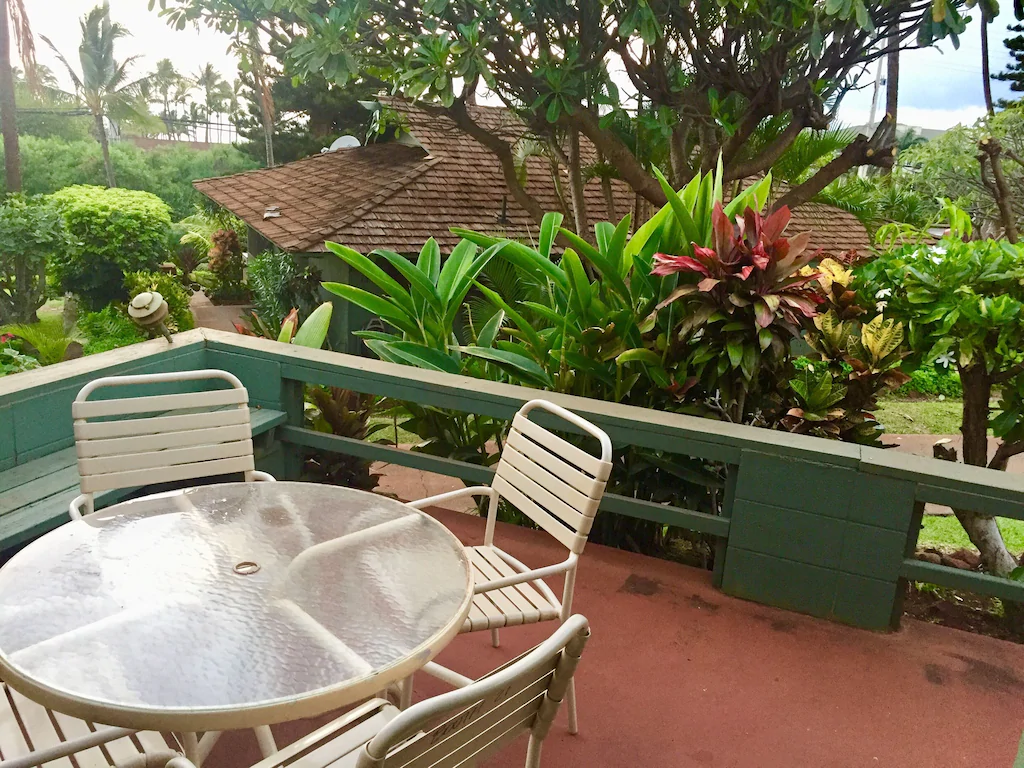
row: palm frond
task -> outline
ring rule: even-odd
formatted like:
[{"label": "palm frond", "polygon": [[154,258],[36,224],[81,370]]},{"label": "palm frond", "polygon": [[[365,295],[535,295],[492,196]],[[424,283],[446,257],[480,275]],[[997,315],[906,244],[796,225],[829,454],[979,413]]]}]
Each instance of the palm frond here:
[{"label": "palm frond", "polygon": [[856,134],[850,129],[840,126],[835,126],[822,131],[802,131],[774,165],[772,169],[773,176],[777,179],[795,184],[803,181],[810,172],[832,159],[856,138]]}]

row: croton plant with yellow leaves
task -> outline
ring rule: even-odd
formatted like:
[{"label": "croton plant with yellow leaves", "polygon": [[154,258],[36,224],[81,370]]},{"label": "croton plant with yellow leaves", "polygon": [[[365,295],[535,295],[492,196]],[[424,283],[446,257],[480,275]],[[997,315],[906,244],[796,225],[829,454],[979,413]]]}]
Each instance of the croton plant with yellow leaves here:
[{"label": "croton plant with yellow leaves", "polygon": [[826,301],[819,309],[805,338],[815,352],[811,361],[789,384],[798,401],[782,418],[781,425],[791,431],[861,443],[876,443],[882,431],[872,412],[877,406],[877,396],[897,389],[911,378],[898,368],[908,353],[903,346],[904,332],[902,324],[879,313],[867,321],[868,310],[858,303],[853,285],[854,271],[833,259],[827,257],[815,268],[808,267],[803,270],[804,275],[814,275]]}]

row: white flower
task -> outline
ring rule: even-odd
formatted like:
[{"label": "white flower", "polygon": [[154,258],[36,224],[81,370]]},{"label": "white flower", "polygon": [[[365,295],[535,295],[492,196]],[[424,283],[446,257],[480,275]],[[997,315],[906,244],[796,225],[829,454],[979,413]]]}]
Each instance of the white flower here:
[{"label": "white flower", "polygon": [[936,246],[931,249],[933,253],[941,256],[947,254],[947,248],[940,246]]},{"label": "white flower", "polygon": [[808,364],[807,366],[807,370],[811,373],[814,373],[814,367],[812,364]]},{"label": "white flower", "polygon": [[930,259],[934,262],[932,263],[938,264],[942,263],[943,260],[941,256],[937,255],[933,255]]},{"label": "white flower", "polygon": [[941,364],[944,368],[948,369],[951,364],[955,363],[955,355],[951,352],[946,352],[936,358],[935,363],[937,365]]},{"label": "white flower", "polygon": [[882,313],[887,306],[888,302],[884,301],[878,301],[876,304],[876,312]]},{"label": "white flower", "polygon": [[876,292],[875,297],[877,299],[881,299],[890,298],[892,293],[892,288],[883,288]]}]

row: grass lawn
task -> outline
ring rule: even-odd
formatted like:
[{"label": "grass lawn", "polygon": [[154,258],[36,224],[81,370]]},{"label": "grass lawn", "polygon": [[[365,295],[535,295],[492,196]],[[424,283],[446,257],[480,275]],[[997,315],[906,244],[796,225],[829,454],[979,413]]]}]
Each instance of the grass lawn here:
[{"label": "grass lawn", "polygon": [[958,434],[961,422],[963,404],[961,400],[949,399],[908,400],[892,398],[887,398],[879,401],[879,407],[873,412],[888,434]]},{"label": "grass lawn", "polygon": [[[396,433],[393,418],[386,416],[371,416],[369,420],[369,426],[374,426],[380,424],[386,425],[386,428],[380,430],[373,434],[372,439],[384,439],[395,442],[397,444],[414,444],[420,442],[420,438],[416,435],[403,429],[399,426]],[[406,417],[399,417],[397,421],[400,424]]]},{"label": "grass lawn", "polygon": [[[932,546],[947,549],[974,548],[956,517],[952,516],[937,516],[925,515],[918,541],[920,546]],[[998,524],[1008,548],[1014,555],[1019,556],[1024,550],[1024,521],[998,518]]]}]

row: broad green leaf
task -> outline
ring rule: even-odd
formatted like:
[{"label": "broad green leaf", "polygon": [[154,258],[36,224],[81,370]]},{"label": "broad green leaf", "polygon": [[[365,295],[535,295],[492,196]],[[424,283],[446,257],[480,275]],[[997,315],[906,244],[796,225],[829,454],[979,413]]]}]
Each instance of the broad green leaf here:
[{"label": "broad green leaf", "polygon": [[354,250],[345,246],[327,241],[325,247],[363,275],[376,285],[411,315],[415,312],[414,305],[410,296],[404,288],[371,260]]},{"label": "broad green leaf", "polygon": [[575,250],[568,248],[564,252],[561,262],[561,266],[566,273],[571,287],[570,296],[570,301],[575,300],[577,305],[576,310],[585,315],[591,303],[591,287],[579,257]]},{"label": "broad green leaf", "polygon": [[474,346],[464,346],[459,349],[466,354],[484,359],[494,363],[504,370],[513,374],[521,376],[533,383],[539,383],[547,387],[553,387],[553,383],[548,374],[538,363],[529,357],[504,350]]},{"label": "broad green leaf", "polygon": [[564,216],[561,212],[549,212],[544,215],[541,222],[538,253],[543,257],[550,258],[551,250],[553,244]]},{"label": "broad green leaf", "polygon": [[616,363],[620,365],[632,362],[639,362],[647,365],[662,366],[662,356],[653,351],[645,348],[638,348],[625,351],[616,357]]},{"label": "broad green leaf", "polygon": [[421,368],[442,372],[457,374],[461,374],[461,369],[458,363],[449,355],[439,350],[412,341],[401,341],[389,344],[388,349],[395,356],[406,362]]},{"label": "broad green leaf", "polygon": [[325,289],[359,306],[389,322],[397,328],[413,335],[418,335],[420,331],[408,313],[391,301],[350,285],[331,282],[326,282],[322,284]]},{"label": "broad green leaf", "polygon": [[413,265],[406,257],[385,249],[377,249],[373,253],[383,257],[401,274],[407,279],[413,292],[418,295],[440,316],[443,312],[441,299],[434,285],[428,277],[417,265]]},{"label": "broad green leaf", "polygon": [[505,319],[505,314],[504,310],[500,310],[490,318],[477,335],[476,342],[478,346],[488,347],[493,346],[501,326]]},{"label": "broad green leaf", "polygon": [[467,240],[461,240],[451,253],[442,268],[437,281],[437,292],[445,306],[449,305],[453,289],[472,261],[476,253],[477,245]]},{"label": "broad green leaf", "polygon": [[451,328],[467,294],[481,272],[493,258],[507,248],[514,241],[502,240],[487,248],[475,258],[463,272],[451,292],[451,298],[441,322],[445,329]]},{"label": "broad green leaf", "polygon": [[658,169],[654,168],[654,172],[665,195],[674,217],[681,227],[684,238],[689,242],[695,242],[702,245],[704,239],[698,229],[693,217],[681,198],[672,188]]},{"label": "broad green leaf", "polygon": [[434,238],[430,238],[423,246],[417,260],[416,266],[427,278],[431,284],[436,284],[439,276],[441,258],[440,253],[440,249]]},{"label": "broad green leaf", "polygon": [[502,257],[514,265],[535,276],[540,282],[544,283],[549,279],[553,281],[564,290],[568,291],[568,284],[564,272],[553,262],[536,251],[516,241],[498,238],[469,230],[453,227],[450,231],[480,246],[487,247],[503,244]]},{"label": "broad green leaf", "polygon": [[321,349],[327,338],[333,311],[333,304],[329,302],[324,302],[312,312],[299,328],[291,342],[297,345],[315,349]]}]

